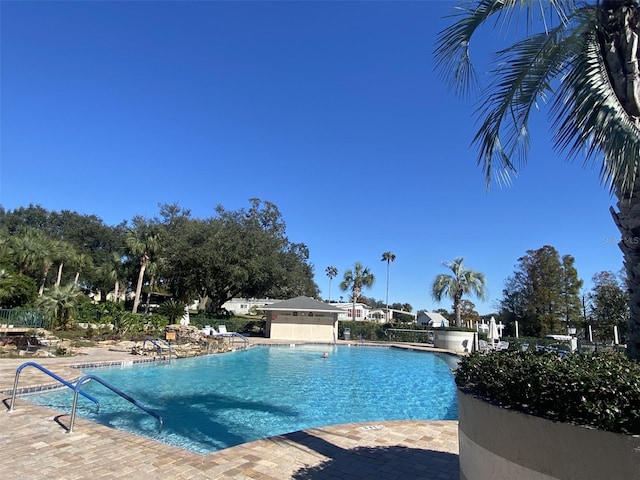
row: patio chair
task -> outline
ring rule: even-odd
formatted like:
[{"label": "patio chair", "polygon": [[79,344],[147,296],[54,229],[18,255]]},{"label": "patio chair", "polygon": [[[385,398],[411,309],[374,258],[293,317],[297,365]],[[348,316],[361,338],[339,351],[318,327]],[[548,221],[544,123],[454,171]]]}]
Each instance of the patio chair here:
[{"label": "patio chair", "polygon": [[487,353],[489,350],[489,345],[487,341],[483,340],[478,340],[478,351],[482,352],[483,353]]}]

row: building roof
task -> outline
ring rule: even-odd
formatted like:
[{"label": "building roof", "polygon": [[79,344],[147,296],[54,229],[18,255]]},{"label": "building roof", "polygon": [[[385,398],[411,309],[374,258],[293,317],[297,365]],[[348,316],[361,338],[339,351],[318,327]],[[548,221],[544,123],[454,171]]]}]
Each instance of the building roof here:
[{"label": "building roof", "polygon": [[418,316],[418,317],[422,316],[426,316],[429,320],[435,324],[440,324],[444,321],[446,325],[449,325],[449,320],[447,320],[444,316],[437,312],[433,312],[423,311]]},{"label": "building roof", "polygon": [[314,299],[310,297],[302,296],[301,296],[275,303],[261,308],[262,310],[273,311],[310,311],[317,312],[342,313],[343,310],[334,306]]}]

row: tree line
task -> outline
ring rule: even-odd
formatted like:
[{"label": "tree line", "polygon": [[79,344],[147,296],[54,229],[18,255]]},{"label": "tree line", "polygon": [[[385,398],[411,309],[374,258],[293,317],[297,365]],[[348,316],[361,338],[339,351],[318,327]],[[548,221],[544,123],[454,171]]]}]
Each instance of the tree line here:
[{"label": "tree line", "polygon": [[164,293],[181,302],[188,303],[198,300],[198,310],[218,312],[226,301],[236,296],[284,298],[301,295],[317,296],[319,291],[313,279],[313,266],[309,260],[309,250],[305,244],[290,241],[286,234],[286,225],[276,204],[251,198],[248,209],[228,210],[219,204],[211,218],[194,218],[190,211],[175,204],[160,204],[158,216],[151,218],[139,216],[114,226],[108,226],[96,215],[84,215],[66,210],[59,212],[32,205],[7,211],[0,207],[0,307],[7,308],[32,305],[36,299],[70,284],[100,299],[120,302],[130,299],[132,312],[148,311],[150,295],[155,292]]},{"label": "tree line", "polygon": [[577,327],[586,336],[587,329],[590,325],[596,340],[608,340],[613,338],[613,326],[617,327],[621,336],[626,336],[629,316],[628,295],[624,273],[605,271],[597,273],[592,277],[593,287],[588,293],[581,292],[584,282],[579,278],[573,255],[561,255],[554,247],[546,245],[538,249],[527,250],[525,255],[518,259],[514,273],[506,279],[504,288],[495,313],[481,317],[474,309],[474,304],[462,297],[466,295],[473,295],[481,299],[486,298],[486,280],[483,274],[465,266],[462,256],[444,264],[452,273],[437,275],[432,284],[431,291],[432,297],[439,302],[446,298],[452,300],[452,313],[444,309],[435,310],[452,321],[455,326],[473,326],[483,318],[494,316],[507,327],[506,334],[515,334],[515,324],[517,320],[520,335],[542,338],[549,334],[566,334],[569,326]]}]

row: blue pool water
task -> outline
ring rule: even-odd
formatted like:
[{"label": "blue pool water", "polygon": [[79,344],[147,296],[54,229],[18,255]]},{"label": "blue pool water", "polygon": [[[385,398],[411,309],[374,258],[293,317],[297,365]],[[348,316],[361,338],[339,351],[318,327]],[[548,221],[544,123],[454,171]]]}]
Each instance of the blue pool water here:
[{"label": "blue pool water", "polygon": [[[254,347],[246,351],[192,358],[160,364],[144,364],[121,368],[104,368],[84,371],[98,376],[162,416],[164,423],[163,431],[158,433],[158,421],[95,382],[89,383],[82,388],[100,400],[99,413],[91,402],[79,396],[78,415],[100,423],[200,453],[207,453],[262,438],[325,425],[358,422],[409,419],[457,419],[456,389],[451,371],[455,366],[455,359],[447,355],[378,347],[362,347],[307,345],[291,347]],[[35,403],[70,413],[73,392],[66,390],[26,397]],[[328,352],[328,358],[322,358],[322,352]]]}]

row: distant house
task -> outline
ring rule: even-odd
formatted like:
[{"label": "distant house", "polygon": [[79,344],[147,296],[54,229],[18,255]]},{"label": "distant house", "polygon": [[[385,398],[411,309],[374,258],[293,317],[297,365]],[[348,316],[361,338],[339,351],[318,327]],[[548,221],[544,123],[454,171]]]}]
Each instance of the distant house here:
[{"label": "distant house", "polygon": [[422,311],[417,316],[417,324],[421,326],[426,326],[434,328],[449,327],[449,321],[442,315],[438,313],[434,312],[430,312]]},{"label": "distant house", "polygon": [[[353,320],[352,309],[353,311],[353,302],[347,303],[331,303],[331,305],[339,309],[341,312],[339,315],[338,320],[343,321],[349,321]],[[355,320],[357,321],[372,320],[370,315],[371,311],[370,307],[365,304],[361,303],[355,303]]]},{"label": "distant house", "polygon": [[233,298],[222,305],[222,307],[232,314],[239,314],[248,315],[253,314],[255,310],[264,310],[264,306],[270,305],[279,301],[277,300],[265,298],[266,299],[246,298]]},{"label": "distant house", "polygon": [[333,342],[337,339],[338,327],[338,317],[344,311],[334,305],[318,301],[309,297],[300,296],[295,298],[274,303],[261,307],[266,314],[265,337],[281,340],[297,340],[327,342]]}]

